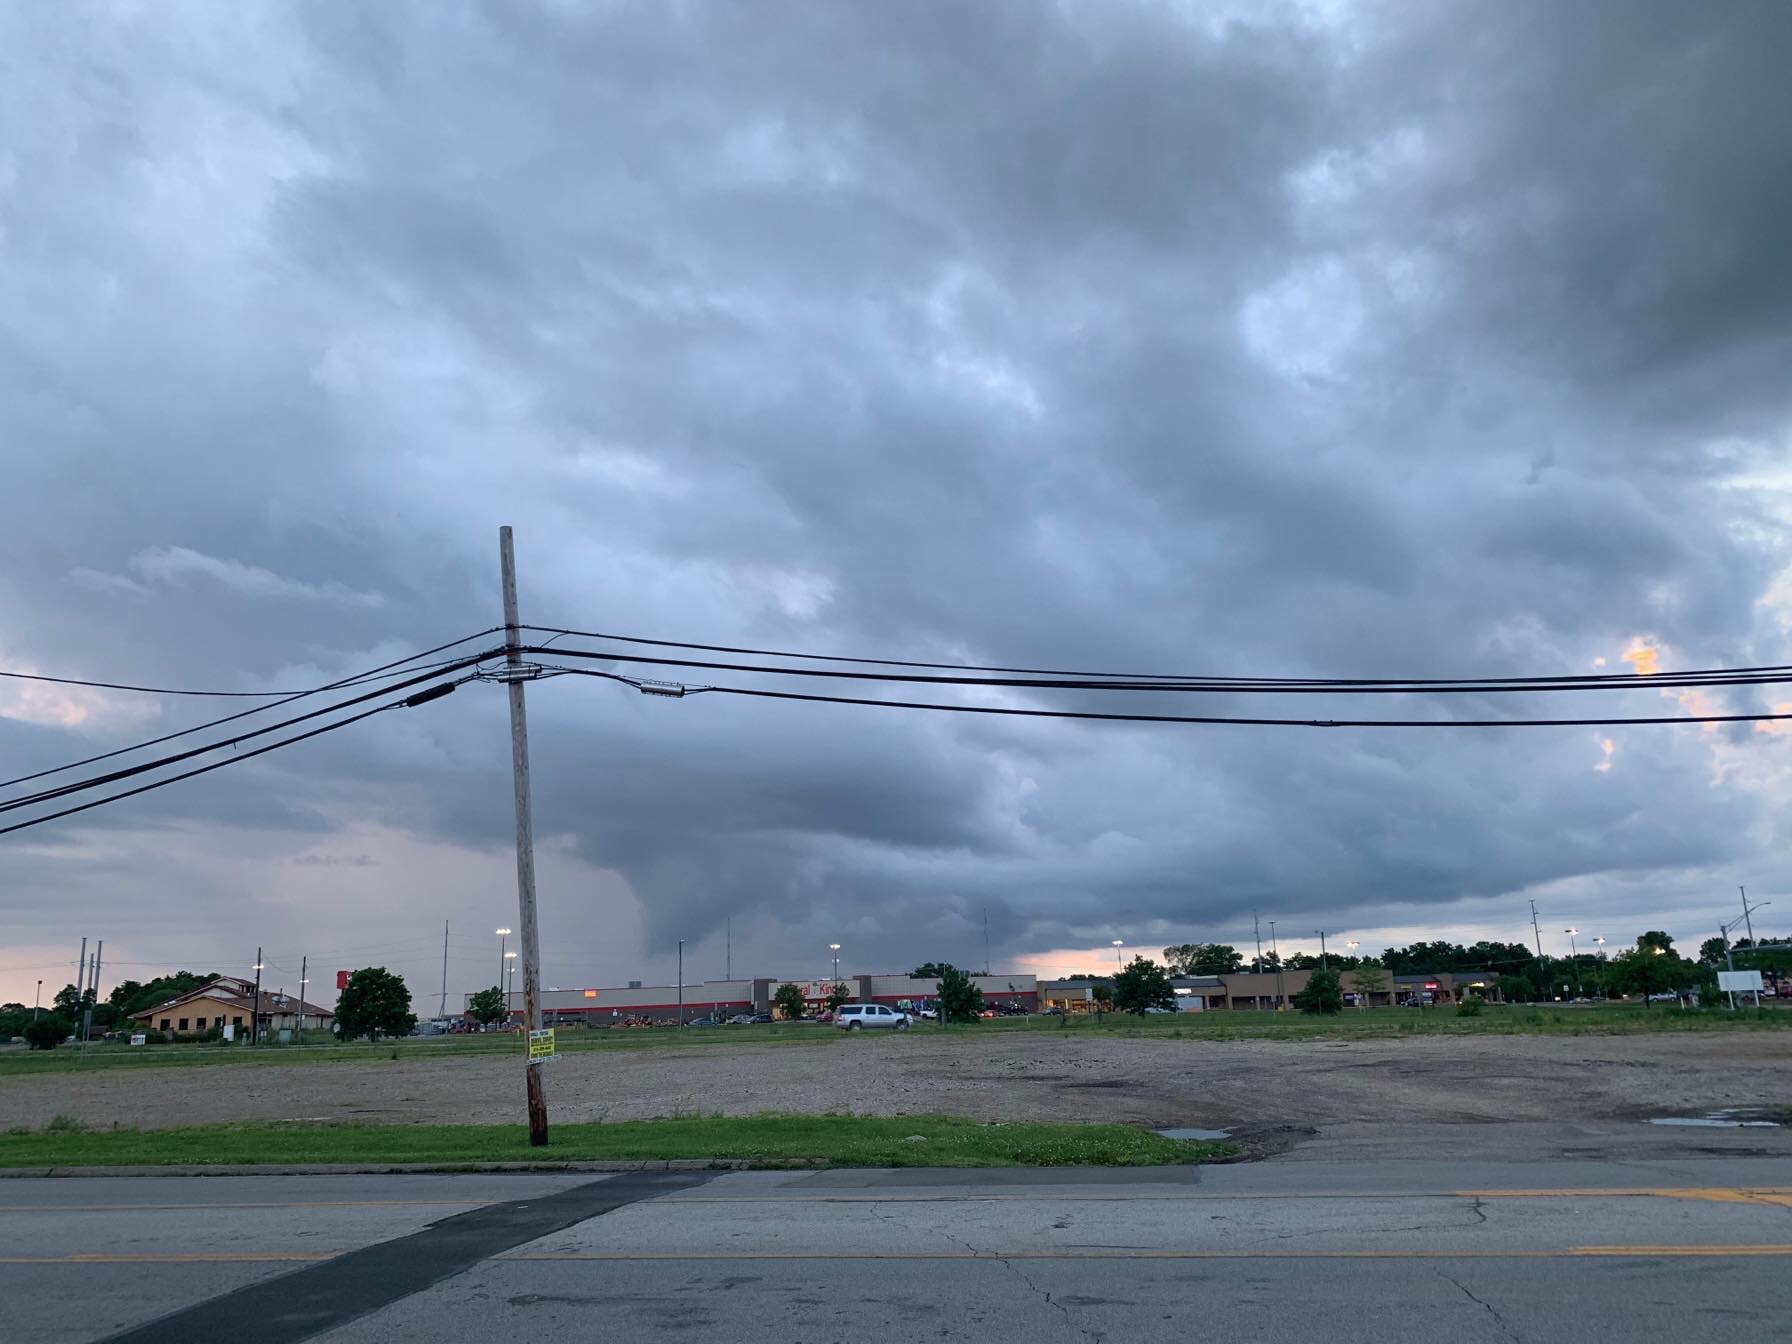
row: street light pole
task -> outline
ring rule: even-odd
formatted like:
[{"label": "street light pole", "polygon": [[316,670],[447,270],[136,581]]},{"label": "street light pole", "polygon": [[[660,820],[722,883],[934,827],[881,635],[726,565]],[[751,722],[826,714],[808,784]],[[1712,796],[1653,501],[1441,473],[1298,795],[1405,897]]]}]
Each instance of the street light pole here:
[{"label": "street light pole", "polygon": [[1283,966],[1279,954],[1279,946],[1277,942],[1276,927],[1277,921],[1271,919],[1269,923],[1272,937],[1272,954],[1276,959],[1276,971],[1278,991],[1277,996],[1277,1012],[1286,1007],[1286,998]]},{"label": "street light pole", "polygon": [[829,947],[832,954],[833,976],[833,982],[836,987],[839,983],[839,959],[838,954],[841,949],[841,945],[837,943],[830,943]]},{"label": "street light pole", "polygon": [[1317,933],[1321,940],[1322,948],[1322,969],[1328,969],[1328,964],[1325,939],[1326,939],[1326,932],[1318,929]]},{"label": "street light pole", "polygon": [[498,983],[501,988],[504,983],[507,962],[506,955],[507,938],[511,930],[507,927],[495,929],[496,935],[500,937],[500,974]]},{"label": "street light pole", "polygon": [[684,1024],[682,959],[684,940],[680,939],[678,943],[678,971],[677,975],[678,981],[677,993],[678,1003],[678,1024],[682,1028]]},{"label": "street light pole", "polygon": [[505,953],[504,975],[501,980],[505,994],[505,1020],[507,1027],[513,1009],[512,998],[516,968],[514,964],[518,954],[513,951]]},{"label": "street light pole", "polygon": [[41,989],[43,981],[40,977],[36,982],[36,993],[34,998],[33,1017],[33,1023],[38,1020],[41,1001]]},{"label": "street light pole", "polygon": [[1582,990],[1581,974],[1578,962],[1577,944],[1575,940],[1579,930],[1571,927],[1564,930],[1571,938],[1571,957],[1575,971],[1575,991],[1577,999],[1581,996]]},{"label": "street light pole", "polygon": [[259,1028],[261,984],[261,973],[264,968],[262,949],[258,947],[254,969],[256,976],[252,1001],[251,1024],[251,1046],[259,1045]]},{"label": "street light pole", "polygon": [[1123,969],[1122,954],[1120,950],[1123,945],[1123,940],[1119,939],[1114,939],[1112,945],[1116,951],[1116,963],[1117,969]]}]

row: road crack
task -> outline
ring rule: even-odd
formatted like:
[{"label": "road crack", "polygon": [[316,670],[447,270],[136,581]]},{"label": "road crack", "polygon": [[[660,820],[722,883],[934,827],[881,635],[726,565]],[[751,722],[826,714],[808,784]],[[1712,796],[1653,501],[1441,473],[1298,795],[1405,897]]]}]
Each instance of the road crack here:
[{"label": "road crack", "polygon": [[[1054,1299],[1052,1292],[1041,1287],[1007,1257],[999,1253],[978,1248],[972,1242],[944,1227],[937,1227],[937,1232],[944,1238],[963,1248],[972,1258],[992,1261],[1013,1275],[1028,1289],[1039,1296],[1043,1303],[1063,1316],[1066,1324],[1077,1336],[1094,1344],[1102,1344],[1106,1337],[1105,1331],[1081,1327],[1072,1317],[1068,1307]],[[888,1217],[876,1202],[868,1206],[877,1220],[894,1225],[897,1221]]]},{"label": "road crack", "polygon": [[1479,1297],[1458,1280],[1440,1268],[1437,1273],[1461,1292],[1472,1302],[1483,1308],[1490,1316],[1503,1335],[1517,1344],[1523,1344],[1522,1338],[1515,1333],[1498,1310],[1485,1300]]}]

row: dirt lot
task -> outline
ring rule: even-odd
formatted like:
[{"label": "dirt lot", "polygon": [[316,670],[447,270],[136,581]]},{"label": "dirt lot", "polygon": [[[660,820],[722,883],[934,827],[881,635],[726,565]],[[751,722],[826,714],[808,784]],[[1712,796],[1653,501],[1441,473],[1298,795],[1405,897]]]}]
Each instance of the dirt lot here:
[{"label": "dirt lot", "polygon": [[[1762,1107],[1792,1119],[1792,1049],[1782,1033],[1699,1033],[1623,1036],[1499,1036],[1327,1041],[1204,1041],[1104,1038],[1040,1033],[854,1039],[797,1048],[745,1044],[568,1054],[548,1067],[550,1112],[561,1122],[634,1119],[689,1112],[740,1114],[771,1110],[889,1114],[943,1112],[995,1120],[1041,1118],[1232,1128],[1260,1152],[1296,1146],[1303,1155],[1580,1155],[1730,1151],[1792,1152],[1792,1129],[1662,1130],[1644,1123],[1649,1116],[1699,1115],[1718,1107]],[[515,1060],[489,1056],[378,1061],[364,1064],[125,1069],[12,1077],[0,1084],[0,1126],[41,1126],[59,1113],[95,1127],[121,1123],[146,1128],[239,1120],[301,1119],[466,1123],[518,1120],[523,1082]]]}]

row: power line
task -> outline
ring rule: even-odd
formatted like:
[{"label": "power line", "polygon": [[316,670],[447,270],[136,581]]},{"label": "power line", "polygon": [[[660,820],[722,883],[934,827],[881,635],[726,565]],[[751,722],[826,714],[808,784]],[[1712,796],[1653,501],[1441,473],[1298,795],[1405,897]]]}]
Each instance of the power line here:
[{"label": "power line", "polygon": [[523,654],[544,654],[597,661],[712,671],[733,671],[777,676],[891,683],[1021,689],[1198,693],[1341,694],[1460,694],[1635,689],[1663,689],[1702,686],[1752,685],[1792,683],[1792,669],[1748,668],[1731,671],[1666,674],[1595,685],[1574,678],[1530,680],[1520,684],[1495,680],[1471,682],[1350,682],[1222,681],[1187,679],[1054,678],[932,674],[773,666],[619,653],[611,651],[530,645],[518,650]]},{"label": "power line", "polygon": [[[314,694],[319,688],[298,692],[286,690],[250,691],[155,687],[14,671],[0,671],[0,678],[30,681],[127,692],[170,696],[212,698],[278,698]],[[502,627],[489,627],[485,630],[431,650],[427,650],[402,661],[408,662],[496,631]],[[338,682],[331,685],[339,686],[348,683]]]},{"label": "power line", "polygon": [[259,756],[351,725],[392,709],[415,707],[447,694],[472,677],[465,677],[458,681],[441,683],[425,691],[369,708],[349,717],[200,767],[9,826],[0,828],[0,835],[5,835],[99,807],[242,762]]},{"label": "power line", "polygon": [[[1125,722],[1323,728],[1488,728],[1657,725],[1792,720],[1792,712],[1709,715],[1477,720],[1351,719],[1315,719],[1225,716],[1203,716],[1040,709],[889,700],[740,687],[707,685],[684,688],[687,694],[702,692],[804,702],[1014,717]],[[563,674],[594,676],[636,686],[635,682],[623,675],[587,669],[554,669]]]},{"label": "power line", "polygon": [[[557,627],[523,626],[537,632],[656,647],[806,661],[931,670],[1071,678],[1080,681],[1134,681],[1158,683],[1192,683],[1231,690],[1276,687],[1327,689],[1354,687],[1386,688],[1389,692],[1418,688],[1462,687],[1466,692],[1492,688],[1551,689],[1681,685],[1687,678],[1718,679],[1717,684],[1729,684],[1728,677],[1758,673],[1760,682],[1792,682],[1792,664],[1732,669],[1694,669],[1677,672],[1572,674],[1536,677],[1402,678],[1397,679],[1256,677],[1186,674],[1132,674],[855,657],[684,642]],[[685,665],[736,669],[739,665],[691,663]],[[523,652],[546,652],[546,645],[525,648]],[[651,661],[605,654],[620,661]],[[763,667],[742,670],[774,671]]]},{"label": "power line", "polygon": [[[338,712],[384,695],[429,681],[440,674],[437,670],[429,670],[387,686],[228,739],[224,739],[97,776],[0,802],[0,814],[109,784],[263,736],[323,716]],[[442,671],[451,671],[474,665],[481,660],[481,656],[458,659]]]},{"label": "power line", "polygon": [[[494,632],[493,627],[379,666],[362,673],[300,692],[282,692],[287,698],[276,703],[258,706],[131,745],[44,770],[1,781],[0,788],[5,788],[128,754],[277,708],[310,696],[358,684],[381,677],[402,675],[407,665]],[[455,660],[445,660],[430,667],[440,668]],[[422,671],[420,666],[408,670]]]}]

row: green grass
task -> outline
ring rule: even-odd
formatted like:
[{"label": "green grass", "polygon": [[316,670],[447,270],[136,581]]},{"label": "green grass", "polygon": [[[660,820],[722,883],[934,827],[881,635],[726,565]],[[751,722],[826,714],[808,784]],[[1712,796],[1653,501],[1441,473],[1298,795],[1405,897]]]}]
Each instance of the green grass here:
[{"label": "green grass", "polygon": [[1380,1038],[1419,1035],[1620,1035],[1664,1032],[1792,1029],[1792,1007],[1728,1010],[1681,1009],[1662,1005],[1602,1004],[1542,1006],[1487,1004],[1478,1016],[1459,1017],[1453,1005],[1422,1009],[1400,1008],[1347,1009],[1332,1017],[1289,1012],[1217,1010],[1203,1013],[1132,1016],[1122,1014],[1082,1015],[1064,1019],[1037,1017],[987,1020],[974,1027],[951,1028],[968,1034],[977,1031],[1086,1033],[1173,1040],[1298,1040],[1318,1038]]},{"label": "green grass", "polygon": [[773,1165],[821,1161],[838,1166],[1052,1167],[1077,1165],[1130,1166],[1212,1161],[1233,1154],[1229,1144],[1171,1140],[1130,1126],[1056,1123],[991,1124],[944,1116],[878,1117],[763,1114],[749,1117],[702,1116],[610,1124],[570,1124],[551,1127],[549,1147],[531,1150],[522,1125],[482,1126],[335,1125],[312,1123],[247,1124],[162,1130],[86,1130],[55,1120],[43,1130],[0,1133],[0,1167],[270,1163],[405,1163],[460,1164],[533,1161],[688,1160],[743,1160]]},{"label": "green grass", "polygon": [[[385,1061],[520,1055],[523,1047],[516,1035],[502,1034],[415,1038],[342,1044],[318,1032],[303,1045],[269,1045],[258,1047],[224,1043],[135,1047],[114,1042],[94,1042],[83,1051],[79,1046],[62,1046],[52,1051],[28,1051],[20,1047],[0,1047],[0,1076],[71,1072],[110,1067],[136,1068],[190,1065],[284,1065],[366,1063]],[[690,1048],[745,1042],[764,1045],[791,1046],[832,1044],[839,1034],[816,1024],[760,1025],[678,1031],[667,1029],[561,1030],[556,1043],[562,1053]]]}]

